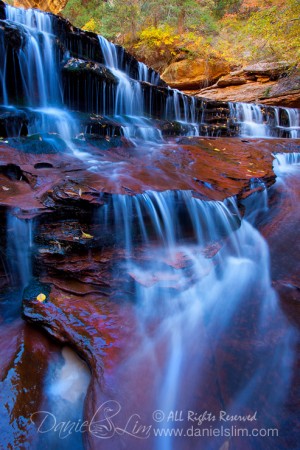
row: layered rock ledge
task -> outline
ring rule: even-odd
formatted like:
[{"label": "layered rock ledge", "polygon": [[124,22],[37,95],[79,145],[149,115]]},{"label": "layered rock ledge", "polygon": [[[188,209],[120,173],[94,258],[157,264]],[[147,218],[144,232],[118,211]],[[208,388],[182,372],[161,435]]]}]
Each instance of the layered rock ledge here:
[{"label": "layered rock ledge", "polygon": [[[299,151],[300,140],[270,139],[266,140],[260,139],[185,137],[172,140],[161,146],[140,148],[134,147],[124,138],[95,137],[91,136],[77,142],[84,150],[83,156],[88,160],[92,158],[93,162],[89,164],[75,157],[72,152],[65,150],[62,157],[58,152],[36,153],[32,150],[26,150],[26,142],[33,150],[34,138],[11,138],[0,144],[0,206],[19,209],[19,215],[38,215],[45,212],[54,211],[63,206],[83,208],[102,204],[101,194],[119,194],[134,195],[150,190],[158,191],[173,190],[191,190],[194,196],[204,199],[222,200],[231,196],[243,198],[251,193],[251,180],[260,179],[269,187],[276,179],[272,167],[273,158],[272,153]],[[43,135],[34,137],[40,147],[44,144],[46,148],[53,143],[53,135],[52,140]]]}]

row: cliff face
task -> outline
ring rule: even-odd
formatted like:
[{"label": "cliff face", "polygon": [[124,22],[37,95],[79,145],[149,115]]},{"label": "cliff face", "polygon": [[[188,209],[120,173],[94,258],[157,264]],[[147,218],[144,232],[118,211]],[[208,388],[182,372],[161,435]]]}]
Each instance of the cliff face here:
[{"label": "cliff face", "polygon": [[207,88],[202,89],[197,92],[197,96],[204,96],[209,99],[221,101],[244,102],[252,102],[264,104],[290,107],[295,108],[300,108],[300,69],[296,68],[292,70],[279,64],[262,63],[246,67],[236,72],[232,72],[225,76],[220,78],[216,83]]},{"label": "cliff face", "polygon": [[49,12],[55,13],[56,14],[60,12],[66,5],[68,0],[14,0],[14,6],[28,9],[29,8],[34,8]]},{"label": "cliff face", "polygon": [[296,67],[291,68],[288,63],[283,62],[279,63],[265,63],[253,64],[236,71],[230,71],[229,65],[222,61],[215,60],[214,62],[202,60],[195,60],[193,61],[183,60],[172,64],[163,72],[162,77],[171,87],[182,90],[186,93],[200,97],[204,97],[214,101],[243,102],[248,102],[290,107],[295,108],[300,108],[300,69]]}]

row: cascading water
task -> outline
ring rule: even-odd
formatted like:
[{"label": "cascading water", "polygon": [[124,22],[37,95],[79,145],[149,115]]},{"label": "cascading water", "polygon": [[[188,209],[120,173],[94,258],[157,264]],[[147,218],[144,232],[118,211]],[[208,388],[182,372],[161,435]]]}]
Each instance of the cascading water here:
[{"label": "cascading water", "polygon": [[[228,112],[221,119],[221,126],[209,117],[206,124],[203,104],[200,100],[164,86],[162,90],[158,89],[162,82],[158,73],[136,60],[131,66],[124,49],[109,42],[99,35],[98,41],[99,49],[84,48],[66,40],[64,36],[55,36],[54,31],[59,27],[55,16],[34,10],[22,10],[7,5],[6,10],[6,26],[17,25],[20,34],[18,48],[7,51],[7,42],[4,34],[6,30],[0,30],[0,47],[5,56],[0,63],[0,82],[2,102],[12,115],[13,111],[12,103],[19,106],[15,111],[17,115],[21,108],[30,114],[28,133],[58,133],[74,152],[75,148],[74,138],[80,133],[80,124],[73,113],[66,108],[102,115],[119,124],[125,137],[131,140],[162,142],[162,136],[157,119],[174,122],[170,129],[169,133],[185,135],[217,135],[224,133],[236,133],[236,129],[229,131],[226,124]],[[259,105],[235,104],[230,105],[231,123],[241,126],[241,136],[262,136],[299,137],[299,111],[295,109],[266,107]],[[66,68],[76,49],[79,56],[87,54],[96,59],[96,51],[100,60],[100,56],[113,78],[91,79],[87,89],[87,78],[68,78],[70,74]],[[9,63],[14,60],[16,76],[15,81],[9,79],[7,60],[9,53]],[[76,156],[82,157],[82,153],[77,150]],[[84,103],[81,93],[84,88]]]},{"label": "cascading water", "polygon": [[29,282],[32,276],[32,264],[31,260],[32,256],[33,238],[33,226],[31,220],[20,219],[10,212],[7,216],[7,249],[8,265],[11,269],[10,272],[12,275],[12,285],[24,289]]},{"label": "cascading water", "polygon": [[139,65],[139,81],[130,79],[128,75],[118,67],[122,64],[118,57],[116,46],[99,35],[99,40],[106,66],[108,67],[118,80],[115,96],[115,104],[114,109],[116,118],[121,122],[124,135],[129,139],[140,138],[146,141],[150,141],[161,140],[161,133],[153,128],[152,124],[143,116],[144,108],[140,81],[145,81],[146,71],[145,67]]},{"label": "cascading water", "polygon": [[[77,129],[75,121],[69,113],[63,109],[63,102],[61,78],[59,67],[59,50],[53,30],[53,17],[49,14],[44,13],[34,10],[23,10],[7,5],[6,10],[7,21],[19,25],[23,34],[24,43],[20,49],[18,57],[20,72],[20,77],[22,84],[22,92],[25,97],[21,102],[32,115],[34,119],[30,121],[29,134],[42,133],[57,133],[71,146],[71,137],[75,137]],[[8,75],[6,73],[7,67],[4,63],[2,79],[6,79]],[[7,93],[4,97],[4,104],[8,104]]]},{"label": "cascading water", "polygon": [[62,100],[61,86],[57,64],[57,52],[55,48],[55,38],[52,27],[52,16],[33,10],[21,10],[7,5],[6,12],[7,20],[23,26],[25,41],[24,45],[20,51],[19,59],[20,63],[21,77],[24,84],[24,91],[26,94],[26,105],[37,106],[45,108],[51,105],[61,104]]},{"label": "cascading water", "polygon": [[291,153],[281,154],[276,154],[274,155],[277,165],[274,167],[280,170],[285,170],[287,167],[292,166],[299,164],[300,164],[300,153],[292,152]]},{"label": "cascading water", "polygon": [[[113,384],[118,387],[115,400],[119,400],[142,383],[139,376],[144,367],[148,367],[146,386],[139,391],[139,405],[143,405],[142,412],[144,418],[154,410],[162,411],[162,418],[157,425],[161,430],[173,429],[167,414],[171,411],[184,410],[195,410],[197,404],[196,391],[205,397],[206,387],[210,385],[208,368],[216,356],[219,365],[226,364],[226,357],[219,354],[225,342],[241,339],[240,359],[245,358],[243,347],[251,349],[250,380],[247,373],[241,373],[238,385],[232,387],[230,402],[224,401],[221,408],[232,414],[261,410],[266,407],[279,413],[290,382],[291,373],[287,368],[292,362],[293,331],[288,325],[280,310],[277,297],[271,283],[269,268],[269,251],[265,241],[249,222],[240,217],[235,199],[229,199],[225,202],[206,202],[193,198],[190,191],[169,191],[160,193],[150,192],[133,197],[116,195],[100,212],[100,220],[107,233],[114,223],[118,247],[124,247],[126,261],[123,268],[128,274],[134,285],[133,289],[123,287],[123,296],[136,304],[135,312],[139,329],[133,343],[127,346],[133,350],[126,357],[125,362],[110,375],[114,380]],[[181,449],[182,444],[171,435],[161,434],[160,438],[150,443],[152,449]],[[265,212],[265,196],[262,201],[246,203],[246,214],[253,222],[258,213]],[[277,352],[271,352],[267,337],[275,325],[283,332],[276,339]],[[141,413],[134,397],[126,400],[125,410]],[[271,376],[275,367],[279,378],[278,384],[266,385],[265,378]],[[243,339],[240,327],[242,323],[252,334]],[[192,443],[184,448],[203,449],[203,443]],[[228,379],[236,375],[228,369]],[[209,440],[205,448],[215,448]],[[266,419],[263,426],[271,425]],[[253,184],[258,185],[258,181],[253,180]]]},{"label": "cascading water", "polygon": [[300,137],[300,115],[298,109],[279,107],[266,107],[263,105],[243,103],[237,102],[239,103],[229,103],[230,109],[230,115],[232,120],[233,120],[241,126],[240,135],[244,137],[285,137],[296,138]]},{"label": "cascading water", "polygon": [[3,103],[5,106],[8,105],[8,99],[6,86],[7,70],[7,57],[5,47],[5,38],[3,34],[1,32],[0,37],[0,50],[3,60],[2,59],[2,64],[0,64],[0,76],[2,95],[3,99]]},{"label": "cascading water", "polygon": [[177,90],[172,90],[172,95],[168,96],[166,104],[166,112],[165,117],[170,120],[171,119],[181,123],[190,125],[190,130],[187,134],[198,136],[199,134],[199,127],[196,121],[196,114],[195,101],[194,96],[190,99],[185,95],[181,92]]}]

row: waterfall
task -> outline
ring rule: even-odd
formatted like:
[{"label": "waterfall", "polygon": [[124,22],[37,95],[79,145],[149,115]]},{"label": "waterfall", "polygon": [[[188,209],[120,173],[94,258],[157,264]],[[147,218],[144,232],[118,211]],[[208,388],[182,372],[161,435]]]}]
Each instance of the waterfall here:
[{"label": "waterfall", "polygon": [[[238,226],[239,216],[230,214],[230,209],[237,210],[232,205],[232,200],[228,199],[228,207],[222,202],[202,201],[193,197],[191,191],[168,191],[162,192],[149,191],[134,196],[120,195],[112,195],[110,200],[105,209],[100,208],[100,220],[104,228],[104,232],[108,233],[112,226],[115,228],[115,238],[118,246],[125,248],[130,256],[135,243],[140,241],[145,244],[154,243],[164,246],[171,251],[185,239],[191,240],[195,243],[202,245],[206,242],[212,242],[223,236],[228,234],[230,230]],[[106,220],[109,215],[110,221]]]},{"label": "waterfall", "polygon": [[300,153],[298,152],[293,152],[289,153],[280,153],[274,154],[275,160],[273,166],[275,171],[278,176],[285,173],[294,172],[295,168],[299,167],[300,161]]},{"label": "waterfall", "polygon": [[190,97],[175,89],[170,91],[170,93],[167,98],[165,116],[166,120],[175,120],[175,121],[183,124],[187,124],[189,127],[188,135],[192,135],[199,136],[199,126],[196,122],[196,117],[195,98],[189,99]]},{"label": "waterfall", "polygon": [[12,284],[23,289],[29,282],[32,276],[32,261],[33,233],[33,226],[31,220],[20,219],[12,213],[8,213],[7,218],[7,251],[8,265],[11,269],[10,272],[12,275]]},{"label": "waterfall", "polygon": [[234,103],[230,102],[230,116],[232,120],[240,125],[240,135],[244,137],[285,137],[296,138],[300,137],[300,115],[298,109],[279,107],[271,107],[262,105],[246,103]]},{"label": "waterfall", "polygon": [[[131,351],[112,376],[117,387],[116,400],[126,397],[125,411],[137,411],[134,397],[128,398],[127,393],[144,383],[138,378],[146,366],[148,375],[144,388],[139,391],[143,414],[159,409],[166,416],[156,425],[162,429],[171,429],[175,424],[168,422],[168,411],[191,410],[197,406],[196,392],[203,396],[210,385],[209,368],[213,357],[218,358],[218,363],[226,369],[228,361],[222,352],[224,342],[245,342],[251,353],[251,362],[242,350],[237,350],[240,360],[246,359],[251,374],[239,371],[238,367],[228,369],[227,377],[236,378],[234,370],[238,370],[240,379],[231,396],[230,401],[224,408],[233,414],[246,410],[254,411],[262,407],[260,403],[262,398],[268,398],[268,406],[275,414],[285,397],[292,375],[290,369],[293,356],[293,332],[282,315],[276,294],[271,284],[268,246],[262,236],[247,220],[240,217],[235,198],[222,202],[215,201],[207,202],[195,199],[190,191],[168,191],[159,193],[150,191],[136,196],[114,196],[104,209],[100,208],[100,221],[106,231],[114,229],[118,248],[124,247],[124,262],[123,269],[133,286],[121,285],[122,299],[134,303],[138,326],[137,337],[127,344]],[[265,189],[250,203],[246,203],[246,218],[254,222],[259,212],[266,207]],[[151,448],[180,449],[182,444],[171,435],[159,438],[151,444]],[[274,326],[279,327],[282,333],[276,337],[276,351],[272,352],[267,337]],[[276,384],[265,382],[265,378],[272,377],[274,367],[278,376]],[[125,279],[118,266],[116,276]],[[253,186],[262,187],[257,180],[253,180]],[[241,327],[245,327],[247,338],[243,334]],[[193,448],[203,447],[197,444]]]},{"label": "waterfall", "polygon": [[[96,114],[99,121],[104,120],[112,122],[110,129],[116,129],[136,146],[140,146],[144,142],[159,144],[163,142],[162,129],[164,136],[182,135],[193,136],[227,136],[237,135],[239,127],[241,136],[269,137],[273,136],[294,138],[299,137],[299,110],[295,109],[238,103],[220,104],[199,99],[169,88],[164,84],[157,72],[136,60],[121,47],[113,44],[101,36],[89,37],[82,43],[76,30],[69,36],[70,31],[67,25],[60,23],[55,15],[34,10],[23,10],[7,5],[4,27],[0,29],[0,49],[3,56],[0,62],[0,93],[2,103],[12,116],[12,105],[18,106],[15,111],[16,117],[21,109],[30,117],[28,131],[31,135],[38,132],[59,134],[76,156],[81,158],[82,154],[76,147],[74,140],[83,130],[77,113]],[[16,24],[16,39],[12,47],[8,43],[6,32],[11,33]],[[93,61],[91,67],[87,57]],[[13,70],[15,78],[9,75]],[[9,132],[16,128],[10,127]]]},{"label": "waterfall", "polygon": [[288,115],[289,119],[290,137],[295,139],[296,138],[300,137],[300,110],[295,108],[290,109],[286,108],[286,111]]},{"label": "waterfall", "polygon": [[0,34],[0,52],[2,56],[2,64],[0,64],[0,76],[2,95],[3,99],[3,103],[4,105],[8,105],[8,98],[6,86],[7,82],[7,56],[5,48],[5,39],[3,34]]},{"label": "waterfall", "polygon": [[[22,101],[27,110],[35,118],[29,122],[29,134],[42,133],[57,133],[65,140],[70,147],[72,147],[71,139],[76,136],[77,130],[76,122],[71,115],[63,109],[63,103],[61,79],[59,64],[59,56],[60,52],[56,40],[53,29],[53,24],[54,16],[31,9],[26,10],[20,9],[7,5],[6,10],[7,21],[18,24],[23,33],[24,43],[19,50],[18,60],[20,69],[22,88],[26,101]],[[6,65],[3,66],[1,79],[5,79]],[[8,102],[6,93],[4,97],[4,103]]]},{"label": "waterfall", "polygon": [[250,189],[254,192],[242,202],[246,209],[246,212],[244,218],[253,225],[256,226],[258,221],[259,217],[264,214],[268,211],[268,194],[267,189],[264,182],[256,178],[250,179]]},{"label": "waterfall", "polygon": [[[96,346],[90,365],[95,376],[95,364],[100,370],[96,378],[97,386],[91,382],[87,406],[98,407],[96,400],[110,398],[122,403],[122,418],[150,417],[152,426],[171,430],[168,412],[178,410],[202,412],[201,408],[225,409],[229,415],[259,412],[260,427],[282,422],[279,412],[290,399],[287,394],[293,374],[294,331],[281,309],[270,275],[270,256],[267,242],[256,228],[272,207],[264,181],[249,174],[265,174],[268,185],[273,179],[268,170],[252,170],[242,171],[249,182],[241,195],[221,201],[201,200],[193,190],[177,190],[178,186],[195,186],[194,181],[205,182],[192,177],[200,161],[188,152],[204,152],[206,161],[217,161],[212,177],[224,170],[222,183],[214,192],[212,179],[204,183],[214,199],[241,185],[238,161],[231,159],[224,147],[205,139],[199,145],[192,139],[164,139],[165,136],[230,136],[263,137],[299,137],[299,110],[241,103],[212,102],[186,95],[165,85],[154,70],[137,61],[122,48],[93,33],[84,33],[51,14],[6,6],[6,19],[0,29],[0,92],[3,111],[25,121],[28,133],[36,137],[38,155],[28,155],[16,145],[14,150],[21,168],[28,176],[28,189],[16,196],[18,203],[31,194],[38,206],[32,213],[41,214],[41,227],[35,231],[33,220],[17,218],[19,210],[9,211],[4,230],[5,269],[9,268],[12,291],[19,293],[37,276],[52,289],[44,304],[24,297],[24,314],[62,341],[73,340],[72,345],[89,358]],[[63,348],[60,360],[50,368],[45,380],[46,407],[56,415],[61,426],[74,418],[83,406],[90,379],[88,368],[69,349]],[[169,434],[158,439],[153,435],[144,448],[140,441],[128,441],[124,429],[106,445],[112,448],[167,450],[226,448],[228,441],[198,440],[184,442]],[[62,147],[87,164],[72,161],[72,155],[48,158],[40,141],[57,143],[60,137],[65,141]],[[275,154],[277,175],[300,162],[299,153]],[[62,444],[59,436],[44,434],[37,447],[71,448],[78,434]],[[167,166],[169,178],[163,179],[166,191],[143,190],[142,179],[149,186],[159,186],[154,177],[163,173],[159,164]],[[128,183],[131,168],[146,149],[147,156],[136,181]],[[13,427],[19,420],[21,432],[26,428],[25,418],[20,418],[12,396],[11,402],[15,415],[11,433],[17,446],[19,437]],[[21,192],[20,180],[10,180],[9,187],[3,186],[2,195],[11,199],[17,182]],[[8,144],[34,142],[21,136],[20,127]],[[176,182],[176,167],[186,167],[184,182]],[[153,171],[151,156],[167,144]],[[163,412],[162,420],[154,424],[153,413],[156,409]],[[93,421],[97,432],[105,430],[105,422]],[[256,192],[241,201],[248,188]],[[11,46],[7,33],[13,33],[14,39]],[[236,166],[229,178],[229,164]],[[294,239],[294,222],[290,227]],[[133,195],[137,185],[140,193]],[[110,192],[128,192],[123,195]]]},{"label": "waterfall", "polygon": [[52,16],[32,9],[26,10],[18,9],[8,5],[6,7],[6,14],[7,20],[22,26],[25,38],[25,44],[20,51],[19,57],[21,76],[24,85],[23,89],[26,94],[26,104],[38,106],[46,108],[50,105],[62,104],[62,96],[61,85],[57,63],[57,51],[52,24]]},{"label": "waterfall", "polygon": [[[129,139],[134,139],[139,138],[145,141],[150,141],[161,140],[161,135],[158,130],[155,130],[149,121],[143,116],[144,112],[143,96],[140,83],[130,78],[127,73],[120,69],[122,66],[122,61],[119,61],[116,46],[99,35],[99,40],[106,66],[108,67],[118,80],[115,96],[114,114],[121,123],[124,135]],[[139,69],[139,76],[145,77],[145,68]]]}]

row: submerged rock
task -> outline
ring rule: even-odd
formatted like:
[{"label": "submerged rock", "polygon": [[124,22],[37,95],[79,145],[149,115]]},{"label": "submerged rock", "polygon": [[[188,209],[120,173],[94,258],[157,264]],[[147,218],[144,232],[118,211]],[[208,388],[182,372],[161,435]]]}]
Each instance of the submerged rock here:
[{"label": "submerged rock", "polygon": [[13,147],[25,153],[42,154],[49,154],[62,153],[67,151],[67,146],[64,140],[63,140],[57,135],[49,133],[38,133],[40,134],[31,135],[24,138],[8,138],[8,144]]}]

